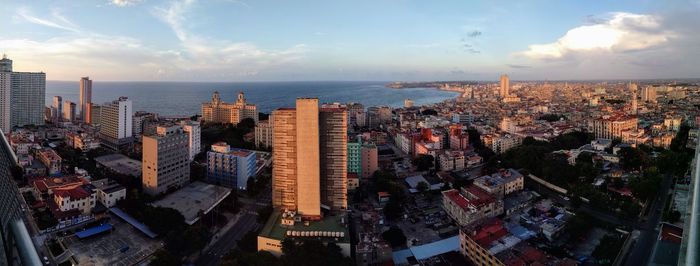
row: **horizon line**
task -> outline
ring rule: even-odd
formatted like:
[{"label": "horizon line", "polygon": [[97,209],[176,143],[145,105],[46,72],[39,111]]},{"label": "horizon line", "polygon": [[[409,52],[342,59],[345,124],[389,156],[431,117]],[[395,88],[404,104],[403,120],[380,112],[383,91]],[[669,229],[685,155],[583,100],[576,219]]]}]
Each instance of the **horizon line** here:
[{"label": "horizon line", "polygon": [[[266,81],[262,80],[248,81],[194,81],[172,80],[97,80],[100,82],[111,82],[109,83],[128,82],[155,83],[160,82],[183,83],[283,83],[306,82],[375,82],[398,83],[438,83],[461,82],[498,82],[498,79],[491,80],[475,79],[473,80],[432,80],[412,81],[390,80],[272,80]],[[643,78],[633,79],[625,78],[603,79],[510,79],[510,81],[523,82],[570,82],[568,81],[579,82],[608,81],[671,81],[694,80],[700,81],[700,77],[694,78]],[[79,82],[79,80],[47,80],[45,81],[58,82]]]}]

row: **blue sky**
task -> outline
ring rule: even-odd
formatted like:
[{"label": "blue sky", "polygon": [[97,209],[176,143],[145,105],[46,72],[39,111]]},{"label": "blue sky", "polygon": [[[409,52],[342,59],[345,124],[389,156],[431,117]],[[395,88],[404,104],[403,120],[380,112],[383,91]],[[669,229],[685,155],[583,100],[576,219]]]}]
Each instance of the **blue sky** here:
[{"label": "blue sky", "polygon": [[323,80],[494,80],[501,73],[509,73],[513,79],[685,78],[698,77],[699,39],[694,28],[700,22],[693,13],[700,11],[700,2],[696,0],[662,1],[379,1],[353,1],[177,0],[173,1],[133,0],[107,1],[3,1],[0,12],[9,15],[8,23],[0,23],[0,49],[15,61],[15,69],[23,71],[44,71],[51,80],[74,80],[87,75],[97,80],[248,81]]}]

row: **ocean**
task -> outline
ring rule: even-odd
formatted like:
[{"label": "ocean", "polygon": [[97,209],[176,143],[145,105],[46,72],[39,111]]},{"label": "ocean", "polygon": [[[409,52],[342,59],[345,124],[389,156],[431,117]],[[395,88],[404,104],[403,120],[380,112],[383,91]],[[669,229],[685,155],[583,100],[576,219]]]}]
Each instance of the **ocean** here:
[{"label": "ocean", "polygon": [[[92,102],[100,104],[114,100],[121,96],[127,96],[133,103],[133,110],[153,112],[166,116],[189,116],[201,113],[201,103],[210,101],[213,91],[219,91],[221,98],[226,102],[234,102],[239,91],[243,91],[248,102],[257,105],[259,112],[268,113],[275,109],[282,107],[293,107],[296,97],[318,97],[321,103],[332,102],[357,102],[369,106],[388,105],[394,107],[401,107],[407,98],[413,99],[416,105],[435,103],[448,99],[456,97],[458,93],[437,90],[430,88],[395,89],[385,87],[383,82],[229,82],[223,83],[201,82],[107,82],[93,81]],[[78,103],[79,88],[78,81],[47,81],[45,105],[52,106],[53,96],[60,96],[64,99]]]}]

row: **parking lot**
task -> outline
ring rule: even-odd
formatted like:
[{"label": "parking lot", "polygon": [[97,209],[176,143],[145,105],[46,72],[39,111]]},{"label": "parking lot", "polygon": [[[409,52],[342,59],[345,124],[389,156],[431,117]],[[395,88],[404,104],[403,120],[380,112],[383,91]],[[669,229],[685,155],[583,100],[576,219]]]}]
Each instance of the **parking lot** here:
[{"label": "parking lot", "polygon": [[118,218],[114,217],[109,221],[114,227],[113,231],[81,240],[72,235],[62,238],[63,242],[79,265],[116,265],[123,266],[134,265],[145,260],[159,248],[162,246],[161,242],[149,238],[145,236],[140,232]]},{"label": "parking lot", "polygon": [[433,242],[450,236],[449,232],[440,237],[440,232],[449,231],[449,228],[456,228],[444,211],[441,207],[441,202],[440,197],[436,196],[430,197],[424,197],[416,194],[415,199],[415,203],[411,203],[407,204],[407,218],[394,223],[402,229],[408,240],[416,240],[415,245],[420,245]]}]

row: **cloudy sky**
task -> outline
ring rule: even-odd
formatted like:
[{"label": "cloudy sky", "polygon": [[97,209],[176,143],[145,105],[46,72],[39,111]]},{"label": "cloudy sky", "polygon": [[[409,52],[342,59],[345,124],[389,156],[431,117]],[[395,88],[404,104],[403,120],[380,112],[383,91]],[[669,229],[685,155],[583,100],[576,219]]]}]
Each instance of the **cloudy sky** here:
[{"label": "cloudy sky", "polygon": [[514,79],[603,79],[700,78],[699,0],[650,1],[646,0],[590,1],[539,0],[535,1],[441,1],[357,0],[349,1],[185,0],[163,1],[158,0],[26,1],[3,0],[0,10],[4,18],[0,26],[0,50],[13,59],[16,71],[45,71],[49,80],[76,80],[87,74],[96,80],[241,81],[342,80],[495,80],[500,73],[508,73]]}]

